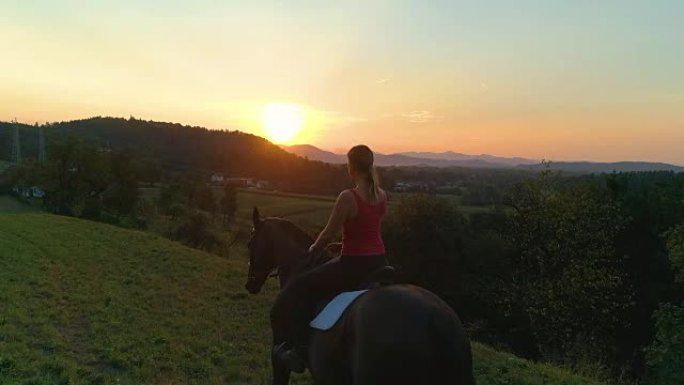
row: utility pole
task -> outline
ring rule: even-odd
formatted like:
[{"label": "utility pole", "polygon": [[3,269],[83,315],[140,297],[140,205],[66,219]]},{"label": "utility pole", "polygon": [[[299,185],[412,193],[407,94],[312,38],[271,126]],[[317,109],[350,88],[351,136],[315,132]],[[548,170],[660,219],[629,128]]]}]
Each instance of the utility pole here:
[{"label": "utility pole", "polygon": [[44,126],[41,125],[39,128],[39,150],[38,159],[39,163],[41,163],[45,162],[46,158],[45,149],[45,135]]},{"label": "utility pole", "polygon": [[11,162],[15,164],[19,163],[21,159],[21,153],[19,133],[19,127],[15,119],[13,123],[13,142],[11,156]]}]

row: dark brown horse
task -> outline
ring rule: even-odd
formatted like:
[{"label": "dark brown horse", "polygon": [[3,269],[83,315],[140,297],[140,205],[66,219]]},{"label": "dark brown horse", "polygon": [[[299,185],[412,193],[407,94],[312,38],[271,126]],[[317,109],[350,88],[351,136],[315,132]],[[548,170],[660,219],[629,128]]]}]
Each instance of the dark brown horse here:
[{"label": "dark brown horse", "polygon": [[[469,385],[474,384],[470,344],[460,320],[450,307],[434,294],[420,287],[396,284],[373,289],[353,302],[342,317],[332,329],[325,331],[312,330],[309,346],[309,370],[316,384],[390,385]],[[258,293],[269,275],[277,270],[281,288],[303,271],[325,262],[327,258],[312,258],[307,255],[307,250],[313,239],[289,221],[277,218],[260,218],[257,208],[253,211],[254,231],[249,243],[250,263],[246,289],[253,294]],[[285,385],[289,383],[290,372],[272,356],[273,385]],[[283,341],[282,336],[274,336],[274,345]]]}]

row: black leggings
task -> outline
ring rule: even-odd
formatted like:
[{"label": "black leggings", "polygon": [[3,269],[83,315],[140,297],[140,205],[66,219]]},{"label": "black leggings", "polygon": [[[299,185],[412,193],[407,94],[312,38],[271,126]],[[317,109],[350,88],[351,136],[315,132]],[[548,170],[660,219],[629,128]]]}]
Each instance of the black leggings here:
[{"label": "black leggings", "polygon": [[329,298],[340,292],[354,290],[359,286],[369,273],[387,264],[384,254],[372,256],[343,256],[337,261],[333,261],[317,267],[293,279],[282,289],[273,306],[271,313],[271,324],[275,343],[288,342],[295,346],[300,347],[305,344],[308,336],[309,328],[308,324],[313,317],[316,304],[324,299]]}]

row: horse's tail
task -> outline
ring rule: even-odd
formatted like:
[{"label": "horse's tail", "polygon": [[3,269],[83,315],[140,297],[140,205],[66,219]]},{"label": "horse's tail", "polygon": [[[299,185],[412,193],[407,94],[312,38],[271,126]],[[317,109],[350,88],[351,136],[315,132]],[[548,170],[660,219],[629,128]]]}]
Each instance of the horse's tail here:
[{"label": "horse's tail", "polygon": [[475,385],[476,381],[473,375],[472,362],[471,345],[469,340],[461,323],[456,314],[442,314],[436,314],[433,320],[432,335],[433,342],[437,348],[436,354],[437,360],[436,365],[438,371],[444,374],[450,378],[445,383],[464,385]]}]

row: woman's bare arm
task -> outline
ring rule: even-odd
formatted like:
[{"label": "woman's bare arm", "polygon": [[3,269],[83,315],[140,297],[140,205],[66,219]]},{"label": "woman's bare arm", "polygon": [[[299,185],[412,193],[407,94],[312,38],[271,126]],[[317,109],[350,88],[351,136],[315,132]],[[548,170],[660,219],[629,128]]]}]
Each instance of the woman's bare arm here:
[{"label": "woman's bare arm", "polygon": [[315,242],[311,246],[309,250],[311,252],[319,250],[327,245],[341,230],[345,221],[346,221],[353,207],[354,201],[353,197],[349,191],[343,191],[338,197],[330,217],[326,226],[321,232]]}]

